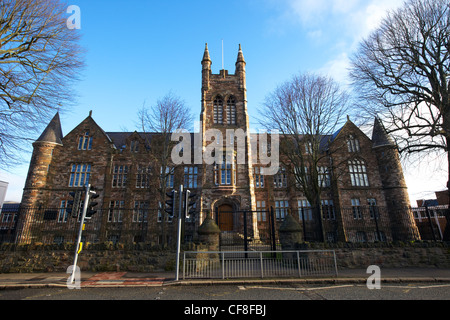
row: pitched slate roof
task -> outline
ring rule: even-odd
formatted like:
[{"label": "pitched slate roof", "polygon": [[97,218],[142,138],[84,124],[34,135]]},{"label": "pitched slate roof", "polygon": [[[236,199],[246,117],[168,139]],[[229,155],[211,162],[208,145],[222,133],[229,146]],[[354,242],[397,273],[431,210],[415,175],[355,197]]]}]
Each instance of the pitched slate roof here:
[{"label": "pitched slate roof", "polygon": [[[150,143],[154,137],[162,135],[159,133],[150,132],[152,133],[136,132],[105,132],[105,133],[112,142],[117,149],[123,149],[125,148],[127,139],[132,135],[135,134],[139,135],[144,141],[148,149]],[[191,149],[194,150],[194,137],[195,133],[190,133],[191,139]]]}]

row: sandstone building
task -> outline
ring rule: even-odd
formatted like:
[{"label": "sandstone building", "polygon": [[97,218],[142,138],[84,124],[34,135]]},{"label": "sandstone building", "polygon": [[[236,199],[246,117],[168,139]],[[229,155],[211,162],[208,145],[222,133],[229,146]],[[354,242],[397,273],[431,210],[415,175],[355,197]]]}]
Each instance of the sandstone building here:
[{"label": "sandstone building", "polygon": [[[332,155],[334,161],[349,159],[342,162],[347,172],[335,180],[330,178],[322,195],[322,217],[312,216],[310,205],[302,193],[297,190],[292,178],[281,168],[276,175],[263,175],[265,167],[253,162],[249,117],[247,112],[246,63],[240,46],[234,75],[223,69],[218,75],[211,72],[212,61],[206,46],[202,62],[201,105],[200,114],[202,151],[208,143],[204,133],[211,129],[219,130],[225,137],[227,129],[242,129],[244,136],[245,164],[238,164],[233,156],[220,164],[198,164],[174,166],[166,187],[175,189],[182,184],[197,194],[197,216],[185,222],[185,239],[195,238],[195,231],[207,215],[213,216],[223,233],[241,233],[244,223],[250,229],[249,237],[261,240],[270,221],[272,208],[275,221],[279,225],[289,212],[302,225],[304,240],[347,241],[381,241],[417,239],[418,235],[409,207],[409,199],[396,145],[387,134],[379,120],[375,119],[372,138],[368,137],[349,120],[330,140],[330,144],[343,143],[346,147]],[[164,215],[161,203],[154,189],[159,172],[149,156],[149,142],[156,133],[122,132],[106,132],[94,121],[92,113],[68,134],[63,135],[58,113],[42,134],[33,144],[34,149],[22,201],[22,208],[34,208],[21,215],[19,224],[23,242],[32,237],[26,231],[47,213],[44,223],[55,222],[52,236],[44,241],[68,241],[57,228],[77,228],[77,220],[68,216],[65,210],[70,191],[81,190],[88,182],[98,190],[101,209],[95,217],[95,231],[86,235],[86,241],[125,241],[161,243],[173,243],[176,229],[173,217]],[[161,233],[163,218],[168,232]],[[244,222],[242,212],[249,218]],[[319,225],[323,230],[321,239]]]}]

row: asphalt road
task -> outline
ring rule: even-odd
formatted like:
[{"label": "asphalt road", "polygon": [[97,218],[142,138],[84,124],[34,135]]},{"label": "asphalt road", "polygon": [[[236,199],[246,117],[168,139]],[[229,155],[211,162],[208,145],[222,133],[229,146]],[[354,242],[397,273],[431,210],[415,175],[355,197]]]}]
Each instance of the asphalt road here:
[{"label": "asphalt road", "polygon": [[[437,310],[445,310],[450,299],[450,284],[441,283],[425,284],[414,283],[410,285],[406,284],[385,284],[379,289],[370,290],[364,285],[355,284],[335,285],[239,285],[177,286],[102,288],[84,288],[80,289],[54,288],[0,290],[0,305],[5,310],[13,310],[22,316],[34,316],[58,310],[58,314],[69,317],[127,319],[144,316],[149,318],[166,319],[178,318],[187,319],[287,319],[294,316],[299,318],[312,314],[320,315],[320,318],[336,318],[336,314],[380,317],[384,316],[391,317],[395,311],[404,318],[415,318],[419,315],[431,315]],[[427,301],[418,300],[434,300],[430,307]]]},{"label": "asphalt road", "polygon": [[184,301],[208,301],[221,300],[238,301],[301,300],[436,300],[450,300],[450,284],[446,283],[420,284],[421,283],[407,284],[382,284],[381,289],[375,289],[369,290],[365,285],[355,284],[331,285],[243,285],[167,286],[132,288],[83,288],[79,290],[70,290],[66,288],[50,288],[30,289],[0,290],[0,300],[161,300]]}]

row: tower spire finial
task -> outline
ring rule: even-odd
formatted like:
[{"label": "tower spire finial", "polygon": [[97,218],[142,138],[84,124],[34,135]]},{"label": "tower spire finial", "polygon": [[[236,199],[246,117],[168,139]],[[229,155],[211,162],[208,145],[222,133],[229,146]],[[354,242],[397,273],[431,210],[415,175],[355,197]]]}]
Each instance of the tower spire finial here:
[{"label": "tower spire finial", "polygon": [[244,89],[244,91],[246,87],[245,72],[245,68],[246,64],[243,53],[242,49],[241,44],[239,44],[239,48],[238,55],[236,63],[236,69],[235,74],[239,76],[239,85],[240,89]]},{"label": "tower spire finial", "polygon": [[205,49],[203,57],[201,64],[202,64],[202,88],[204,89],[208,89],[210,84],[209,85],[211,70],[211,66],[212,62],[209,53],[208,49],[208,45],[206,42],[205,47]]},{"label": "tower spire finial", "polygon": [[202,63],[203,61],[207,61],[211,62],[211,61],[208,48],[208,44],[206,42],[205,47],[205,49],[203,58]]},{"label": "tower spire finial", "polygon": [[237,63],[243,63],[241,62],[245,63],[245,61],[243,53],[241,46],[241,44],[239,44],[239,50],[237,60],[236,64]]}]

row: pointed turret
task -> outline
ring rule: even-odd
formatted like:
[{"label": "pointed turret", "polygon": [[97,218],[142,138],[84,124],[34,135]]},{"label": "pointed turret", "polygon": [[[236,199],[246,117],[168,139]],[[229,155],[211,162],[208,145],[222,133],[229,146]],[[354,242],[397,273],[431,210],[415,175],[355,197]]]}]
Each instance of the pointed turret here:
[{"label": "pointed turret", "polygon": [[396,146],[395,142],[394,141],[388,134],[381,121],[378,117],[376,117],[374,123],[372,138],[373,148],[384,146]]},{"label": "pointed turret", "polygon": [[382,186],[384,190],[386,203],[388,203],[387,210],[391,225],[393,241],[402,241],[419,240],[420,236],[412,215],[412,211],[408,209],[410,206],[409,196],[406,183],[404,176],[397,146],[393,139],[389,136],[380,119],[375,117],[372,139],[372,148],[376,155]]},{"label": "pointed turret", "polygon": [[208,90],[210,85],[210,81],[211,69],[212,62],[210,57],[207,42],[205,45],[205,49],[202,61],[202,89],[204,90]]},{"label": "pointed turret", "polygon": [[[50,170],[49,169],[52,164],[53,158],[59,149],[64,147],[62,141],[63,137],[60,120],[59,113],[56,114],[39,137],[33,144],[33,150],[28,173],[21,202],[23,207],[36,207],[45,202],[48,195],[41,190],[46,188]],[[26,218],[32,221],[32,216]],[[28,223],[28,220],[23,223]]]},{"label": "pointed turret", "polygon": [[205,47],[205,49],[203,58],[202,63],[203,65],[206,62],[210,62],[211,64],[211,61],[208,48],[208,44],[206,42]]},{"label": "pointed turret", "polygon": [[36,141],[37,142],[55,143],[58,144],[62,145],[62,140],[63,136],[61,126],[59,114],[59,112],[58,111],[41,135]]},{"label": "pointed turret", "polygon": [[244,67],[246,63],[244,57],[243,52],[241,46],[241,44],[239,44],[239,48],[237,60],[236,65],[241,64],[239,63],[243,63],[244,65]]},{"label": "pointed turret", "polygon": [[238,55],[236,63],[236,69],[235,73],[239,78],[239,88],[245,90],[246,88],[246,73],[245,68],[246,64],[241,46],[241,44],[239,44],[239,48]]}]

